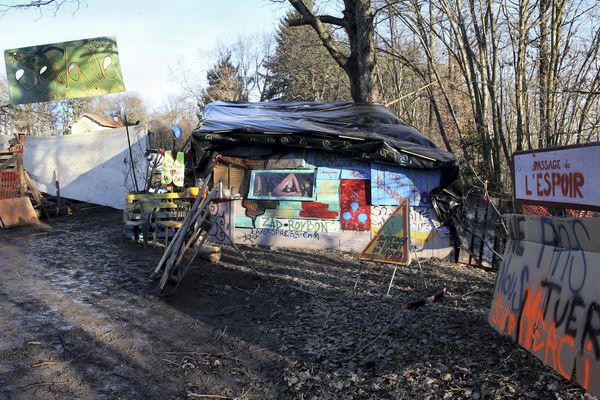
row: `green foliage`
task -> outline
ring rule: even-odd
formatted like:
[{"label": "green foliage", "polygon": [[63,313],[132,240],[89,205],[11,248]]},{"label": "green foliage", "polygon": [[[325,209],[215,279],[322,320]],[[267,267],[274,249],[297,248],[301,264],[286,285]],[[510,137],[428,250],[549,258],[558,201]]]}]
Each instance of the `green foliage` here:
[{"label": "green foliage", "polygon": [[201,100],[203,104],[207,104],[213,101],[219,100],[230,101],[247,101],[248,99],[244,89],[244,80],[240,72],[239,66],[234,64],[232,60],[232,55],[230,51],[226,51],[225,53],[220,55],[216,63],[207,73],[208,86],[202,92]]}]

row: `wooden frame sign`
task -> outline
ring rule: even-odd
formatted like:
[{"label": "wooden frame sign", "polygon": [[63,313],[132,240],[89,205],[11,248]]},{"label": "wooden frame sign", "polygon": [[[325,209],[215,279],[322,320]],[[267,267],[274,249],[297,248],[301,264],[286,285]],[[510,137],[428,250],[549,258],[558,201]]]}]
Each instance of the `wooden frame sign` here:
[{"label": "wooden frame sign", "polygon": [[600,164],[600,142],[591,144],[579,145],[516,152],[513,156],[513,192],[515,201],[525,203],[554,207],[600,210],[600,175],[598,171]]},{"label": "wooden frame sign", "polygon": [[409,265],[411,261],[410,252],[410,239],[409,216],[410,214],[408,200],[404,199],[361,253],[359,258],[362,260],[369,260],[404,265]]}]

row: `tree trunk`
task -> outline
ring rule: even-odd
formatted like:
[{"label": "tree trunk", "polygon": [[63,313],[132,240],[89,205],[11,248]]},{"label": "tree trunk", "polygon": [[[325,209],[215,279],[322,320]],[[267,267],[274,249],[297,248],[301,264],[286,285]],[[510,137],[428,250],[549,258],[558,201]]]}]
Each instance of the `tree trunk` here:
[{"label": "tree trunk", "polygon": [[[305,0],[288,0],[301,16],[301,19],[288,21],[289,26],[309,25],[316,31],[327,50],[349,77],[351,93],[354,102],[369,102],[376,103],[380,102],[380,95],[377,82],[376,50],[374,36],[375,31],[374,22],[374,11],[371,6],[371,0],[344,0],[345,9],[342,18],[334,17],[326,15],[318,16],[313,13],[312,9],[307,6]],[[347,32],[349,43],[349,54],[338,46],[329,28],[325,24],[335,25],[343,28]]]}]

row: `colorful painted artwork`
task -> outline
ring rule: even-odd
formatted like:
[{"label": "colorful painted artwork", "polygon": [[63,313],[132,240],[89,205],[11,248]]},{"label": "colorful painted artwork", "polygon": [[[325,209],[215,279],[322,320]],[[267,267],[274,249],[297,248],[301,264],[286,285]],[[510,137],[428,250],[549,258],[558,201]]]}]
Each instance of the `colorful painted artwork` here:
[{"label": "colorful painted artwork", "polygon": [[178,152],[173,164],[172,171],[173,185],[179,187],[183,187],[184,183],[184,178],[185,166],[184,168],[185,160],[185,154],[182,152]]},{"label": "colorful painted artwork", "polygon": [[165,151],[163,161],[161,167],[162,171],[161,176],[161,184],[166,185],[173,183],[174,186],[182,187],[184,182],[184,152],[178,152],[176,158],[174,159],[171,151]]},{"label": "colorful painted artwork", "polygon": [[310,170],[253,170],[251,173],[250,190],[248,195],[248,199],[280,200],[315,200],[315,195],[314,185],[315,183],[315,172]]},{"label": "colorful painted artwork", "polygon": [[350,167],[343,167],[341,173],[341,179],[353,179],[366,180],[370,180],[371,174],[370,168],[368,164],[363,165],[357,165]]},{"label": "colorful painted artwork", "polygon": [[342,179],[340,185],[340,211],[341,213],[340,222],[342,230],[365,231],[370,230],[371,225],[370,216],[370,207],[367,200],[369,181],[363,180],[347,179],[349,180]]},{"label": "colorful painted artwork", "polygon": [[341,170],[340,168],[322,167],[318,167],[317,170],[317,179],[320,180],[340,180]]},{"label": "colorful painted artwork", "polygon": [[334,219],[338,217],[339,213],[338,211],[333,211],[329,209],[329,205],[327,203],[317,202],[302,202],[302,209],[299,213],[299,217],[312,218]]},{"label": "colorful painted artwork", "polygon": [[441,174],[439,170],[419,170],[385,165],[376,163],[371,163],[371,193],[373,205],[397,205],[407,197],[410,206],[426,206],[430,204],[430,195],[431,191],[439,187],[441,179]]},{"label": "colorful painted artwork", "polygon": [[89,96],[94,96],[125,91],[119,60],[116,38],[111,36],[95,38],[51,44],[5,50],[4,54],[10,98],[13,104],[23,104]]},{"label": "colorful painted artwork", "polygon": [[379,231],[373,238],[360,255],[360,259],[384,262],[405,265],[410,264],[410,242],[409,237],[410,233],[409,226],[409,208],[408,203],[405,199],[387,220]]},{"label": "colorful painted artwork", "polygon": [[253,220],[258,216],[263,215],[269,209],[274,209],[278,207],[279,203],[278,201],[260,200],[252,200],[246,199],[242,201],[242,206],[245,210],[245,215]]},{"label": "colorful painted artwork", "polygon": [[340,180],[317,180],[316,187],[316,201],[319,202],[328,204],[328,210],[339,210],[339,200]]}]

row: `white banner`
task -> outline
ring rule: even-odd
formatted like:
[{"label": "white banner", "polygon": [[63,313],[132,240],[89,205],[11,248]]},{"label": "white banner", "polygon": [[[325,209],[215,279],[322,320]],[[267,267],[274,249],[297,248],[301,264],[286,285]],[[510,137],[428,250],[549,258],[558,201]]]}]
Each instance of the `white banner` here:
[{"label": "white banner", "polygon": [[[128,192],[135,190],[125,128],[118,128],[78,135],[38,137],[32,136],[26,138],[24,157],[25,166],[38,190],[56,196],[56,180],[59,180],[61,197],[122,209],[125,207],[125,197]],[[147,167],[147,162],[144,155],[146,150],[147,132],[137,126],[130,126],[129,130],[138,185],[140,190],[144,189]]]}]

